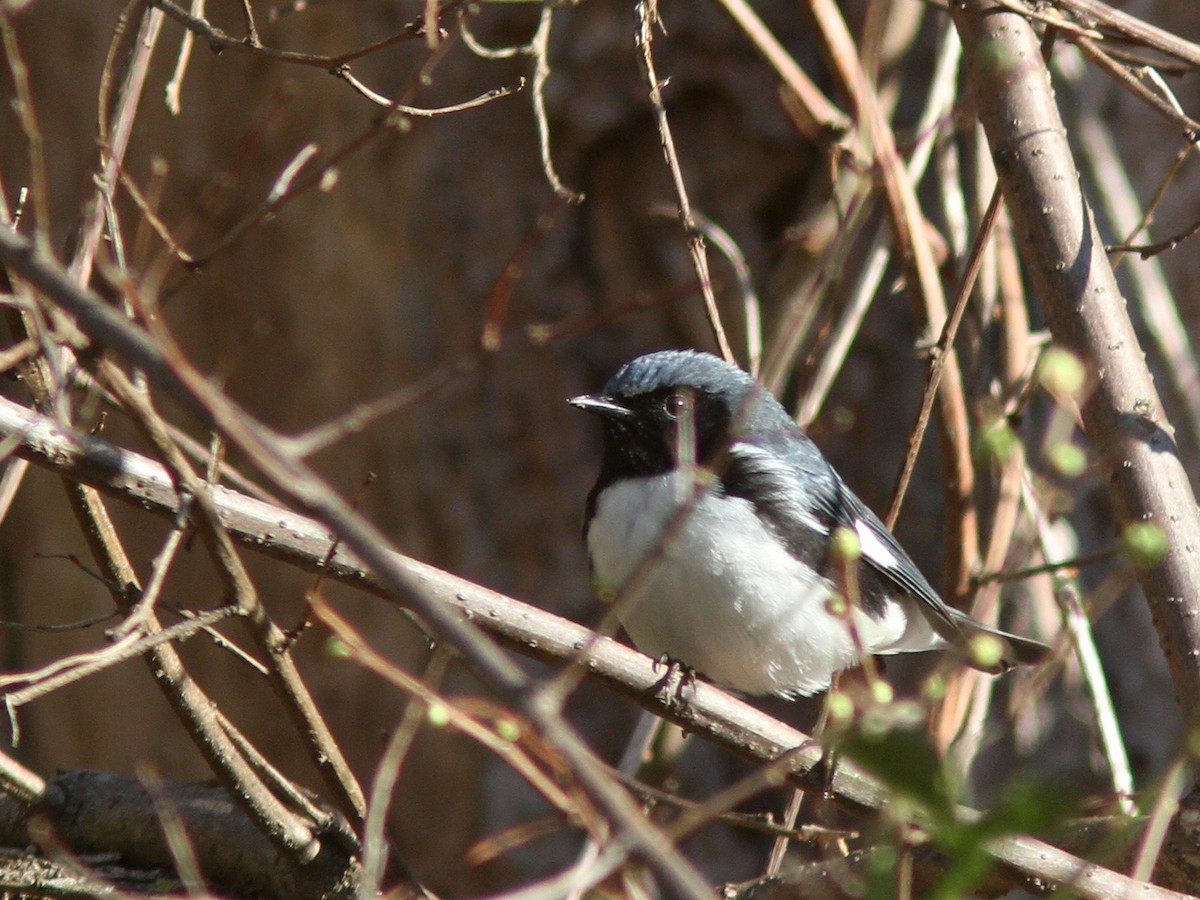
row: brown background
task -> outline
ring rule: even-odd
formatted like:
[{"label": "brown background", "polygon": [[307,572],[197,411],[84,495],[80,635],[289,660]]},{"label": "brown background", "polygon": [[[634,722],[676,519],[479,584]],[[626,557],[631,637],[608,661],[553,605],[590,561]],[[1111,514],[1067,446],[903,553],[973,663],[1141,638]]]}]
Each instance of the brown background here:
[{"label": "brown background", "polygon": [[[342,164],[332,190],[307,192],[192,276],[170,272],[167,320],[194,360],[260,417],[293,433],[477,353],[487,305],[510,259],[520,258],[502,350],[434,395],[319,454],[319,468],[348,494],[375,472],[361,506],[413,556],[576,618],[593,619],[578,522],[597,461],[597,433],[563,399],[600,386],[616,366],[638,352],[665,347],[712,347],[680,227],[648,210],[674,199],[635,54],[633,9],[625,3],[592,0],[555,13],[547,97],[554,161],[566,184],[588,195],[579,207],[556,203],[540,166],[529,90],[467,112],[415,122],[410,133],[379,136]],[[808,269],[828,189],[826,156],[799,136],[779,107],[776,77],[716,4],[663,2],[666,33],[654,45],[692,203],[736,238],[756,276],[769,334],[780,303]],[[310,140],[328,155],[368,127],[381,112],[327,72],[196,46],[184,88],[182,115],[171,117],[161,102],[182,29],[167,21],[127,157],[129,174],[144,188],[157,158],[168,166],[161,215],[198,252],[259,204],[284,165]],[[55,249],[67,246],[96,167],[96,98],[101,69],[122,6],[87,0],[40,0],[14,18],[45,139]],[[20,756],[41,772],[80,766],[128,771],[147,761],[166,777],[206,777],[206,771],[142,666],[131,662],[20,710]],[[870,506],[886,506],[924,376],[908,300],[898,292],[878,299],[814,435]],[[466,741],[431,733],[408,762],[397,806],[408,860],[436,889],[475,890],[501,874],[461,866],[465,843],[542,811],[528,793]],[[87,557],[55,477],[34,471],[0,530],[0,619],[38,623],[68,622],[108,609],[106,590],[56,553]],[[1139,776],[1154,776],[1174,747],[1174,700],[1148,619],[1133,596],[1099,621],[1099,639]],[[367,774],[400,710],[399,700],[360,671],[323,655],[323,637],[311,632],[301,641],[305,669],[352,760]],[[269,22],[266,5],[256,5],[263,41],[273,46],[333,54],[392,33],[421,14],[418,3],[317,3]],[[273,718],[267,686],[230,655],[195,640],[185,651],[205,686],[273,758],[308,779],[291,728]],[[1143,198],[1148,198],[1180,143],[1170,129],[1093,72],[1078,107],[1104,111]],[[529,60],[481,61],[460,45],[451,50],[413,102],[428,107],[457,102],[530,74]],[[1080,698],[1067,691],[1060,713],[1019,755],[1074,778],[1098,778]],[[898,532],[931,576],[940,569],[941,502],[936,441],[929,440]],[[425,642],[403,617],[372,600],[329,588],[378,645],[396,659],[419,664]],[[3,632],[3,670],[20,670],[103,640],[95,629],[82,633]],[[354,74],[389,97],[410,87],[427,52],[413,41],[354,63]],[[474,35],[493,48],[529,39],[539,10],[527,4],[494,4],[472,21]],[[826,84],[800,4],[765,2],[759,11],[805,68]],[[605,746],[618,747],[634,712],[587,688],[578,703],[580,725]],[[256,561],[263,596],[283,625],[294,620],[309,578]],[[9,201],[28,178],[27,155],[8,105],[0,113],[0,172]],[[207,565],[197,557],[171,575],[167,598],[191,606],[219,602]],[[1194,163],[1157,214],[1165,235],[1200,215]],[[163,525],[117,507],[120,527],[143,568],[159,547]],[[1194,320],[1198,273],[1186,248],[1163,259],[1176,296]],[[912,121],[931,56],[915,52],[895,73],[907,86],[896,121]],[[1162,1],[1133,10],[1196,39],[1193,0]],[[700,793],[733,766],[719,755],[693,747],[688,777]],[[1084,535],[1107,539],[1103,505],[1086,482],[1078,487]],[[762,853],[755,838],[712,868],[722,878],[748,874]],[[211,20],[239,35],[237,4],[212,3]],[[944,15],[928,8],[916,45],[927,48]],[[535,346],[524,330],[540,323],[561,327],[560,337]],[[736,296],[721,300],[738,347],[743,347]],[[728,836],[708,836],[706,855],[729,852]],[[137,445],[115,420],[107,436]],[[455,687],[481,689],[455,669]],[[228,188],[209,203],[218,172]],[[135,210],[121,203],[130,234]]]}]

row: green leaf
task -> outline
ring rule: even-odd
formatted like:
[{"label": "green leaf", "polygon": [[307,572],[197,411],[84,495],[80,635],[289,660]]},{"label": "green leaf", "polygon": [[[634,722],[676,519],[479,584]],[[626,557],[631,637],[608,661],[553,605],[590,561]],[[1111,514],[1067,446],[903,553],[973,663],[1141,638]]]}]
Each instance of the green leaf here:
[{"label": "green leaf", "polygon": [[986,876],[995,862],[987,850],[988,845],[998,838],[1014,834],[1044,833],[1064,822],[1074,807],[1074,796],[1060,785],[1021,780],[1009,785],[997,803],[975,822],[953,822],[930,830],[930,840],[946,857],[949,863],[931,894],[929,900],[955,900],[969,894]]},{"label": "green leaf", "polygon": [[897,795],[914,803],[927,812],[934,822],[944,824],[952,822],[956,791],[952,789],[945,767],[923,728],[886,728],[872,727],[872,723],[861,723],[859,730],[846,736],[838,745],[839,752],[881,781]]}]

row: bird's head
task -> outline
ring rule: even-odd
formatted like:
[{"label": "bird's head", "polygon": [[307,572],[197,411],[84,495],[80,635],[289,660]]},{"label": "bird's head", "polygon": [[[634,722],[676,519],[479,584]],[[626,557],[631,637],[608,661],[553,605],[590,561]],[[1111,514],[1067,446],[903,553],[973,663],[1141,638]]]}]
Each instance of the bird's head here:
[{"label": "bird's head", "polygon": [[648,475],[669,471],[686,459],[701,465],[710,463],[728,444],[735,432],[753,419],[761,397],[767,396],[746,373],[710,354],[692,351],[663,351],[638,357],[621,368],[609,381],[602,394],[576,397],[569,402],[601,418],[604,428],[606,462],[623,470],[627,474]]}]

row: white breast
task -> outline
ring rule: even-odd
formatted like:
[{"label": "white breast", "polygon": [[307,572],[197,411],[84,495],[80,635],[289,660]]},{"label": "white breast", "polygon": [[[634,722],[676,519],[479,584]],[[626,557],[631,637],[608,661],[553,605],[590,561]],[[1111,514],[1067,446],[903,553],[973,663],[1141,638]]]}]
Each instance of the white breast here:
[{"label": "white breast", "polygon": [[[691,480],[677,472],[616,482],[600,494],[588,533],[588,548],[600,592],[616,595],[618,616],[638,648],[650,656],[666,655],[692,667],[722,685],[751,694],[809,695],[828,687],[833,673],[857,663],[858,655],[845,621],[827,610],[832,585],[796,560],[759,519],[749,501],[702,490],[695,498]],[[877,621],[856,612],[856,626],[862,646],[870,653],[885,649],[902,638],[906,615],[897,604],[889,604],[885,616]]]}]

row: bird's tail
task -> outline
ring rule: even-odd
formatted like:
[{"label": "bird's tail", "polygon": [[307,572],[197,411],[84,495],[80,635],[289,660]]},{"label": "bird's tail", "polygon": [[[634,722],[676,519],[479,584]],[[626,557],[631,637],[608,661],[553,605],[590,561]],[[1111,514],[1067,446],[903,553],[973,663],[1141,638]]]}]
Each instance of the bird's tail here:
[{"label": "bird's tail", "polygon": [[966,656],[968,663],[974,668],[992,674],[1002,673],[1016,666],[1029,666],[1042,664],[1048,660],[1052,653],[1051,648],[1040,641],[1016,635],[987,626],[956,610],[951,610],[951,617],[957,632],[953,637],[942,634]]}]

